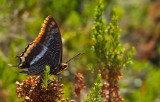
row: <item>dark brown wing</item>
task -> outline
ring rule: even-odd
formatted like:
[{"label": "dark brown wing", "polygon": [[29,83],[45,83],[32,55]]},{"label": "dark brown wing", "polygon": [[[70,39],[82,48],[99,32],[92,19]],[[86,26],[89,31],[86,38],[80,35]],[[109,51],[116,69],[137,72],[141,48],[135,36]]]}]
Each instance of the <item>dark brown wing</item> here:
[{"label": "dark brown wing", "polygon": [[28,74],[32,75],[36,75],[42,73],[46,65],[49,65],[51,68],[51,72],[52,72],[60,66],[62,62],[62,43],[61,38],[60,31],[57,24],[53,18],[52,16],[48,16],[45,20],[42,27],[40,32],[37,38],[25,48],[25,50],[22,54],[22,55],[17,57],[20,59],[20,63],[19,63],[18,67],[28,72]]}]

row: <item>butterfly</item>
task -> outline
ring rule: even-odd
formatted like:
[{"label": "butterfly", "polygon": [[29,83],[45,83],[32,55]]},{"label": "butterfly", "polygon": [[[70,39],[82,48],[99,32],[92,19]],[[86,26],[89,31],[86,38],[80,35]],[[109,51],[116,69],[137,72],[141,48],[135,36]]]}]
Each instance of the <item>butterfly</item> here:
[{"label": "butterfly", "polygon": [[38,36],[27,46],[22,54],[16,57],[20,60],[19,61],[18,68],[20,68],[22,73],[26,73],[29,75],[40,75],[44,72],[45,68],[46,65],[50,66],[50,74],[52,74],[56,75],[63,70],[64,70],[67,68],[67,64],[66,63],[62,63],[62,43],[60,31],[58,26],[56,22],[52,16],[49,16],[45,19],[40,32]]}]

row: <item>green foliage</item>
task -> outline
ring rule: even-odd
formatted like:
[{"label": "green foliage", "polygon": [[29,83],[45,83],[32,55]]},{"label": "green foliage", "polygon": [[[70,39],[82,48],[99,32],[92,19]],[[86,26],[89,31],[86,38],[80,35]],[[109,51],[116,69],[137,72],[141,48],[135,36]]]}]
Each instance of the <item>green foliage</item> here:
[{"label": "green foliage", "polygon": [[121,30],[118,25],[119,15],[118,17],[119,11],[117,12],[118,9],[116,8],[113,9],[112,13],[112,17],[111,21],[108,25],[106,29],[105,24],[102,18],[102,15],[104,7],[102,1],[100,0],[100,1],[96,9],[95,19],[95,23],[92,30],[93,38],[93,50],[95,53],[98,59],[98,63],[102,65],[102,68],[105,64],[105,66],[112,67],[114,66],[115,69],[119,68],[118,69],[130,64],[131,62],[132,64],[132,60],[131,60],[134,53],[134,48],[128,49],[130,50],[125,50],[124,46],[120,43],[120,36]]},{"label": "green foliage", "polygon": [[7,57],[1,57],[0,60],[0,67],[1,71],[0,78],[2,81],[2,86],[1,86],[3,90],[0,91],[3,92],[8,92],[4,94],[8,95],[5,97],[8,97],[4,100],[10,101],[14,101],[18,102],[20,100],[16,99],[16,88],[15,83],[17,80],[21,80],[25,78],[25,75],[20,75],[18,69],[14,67],[9,66],[9,64],[13,65],[17,65],[14,63],[16,62],[15,58],[16,60],[15,55],[16,57],[15,49],[16,47],[15,46],[17,45],[18,39],[16,40],[10,44],[10,49],[9,53]]},{"label": "green foliage", "polygon": [[120,34],[121,30],[118,25],[118,22],[119,18],[116,13],[116,9],[113,9],[113,14],[111,22],[107,27],[107,34],[108,36],[106,38],[106,43],[107,41],[106,48],[106,52],[107,64],[109,67],[113,67],[113,65],[115,69],[123,68],[123,67],[132,63],[132,57],[134,53],[134,48],[128,49],[130,50],[125,50],[124,46],[122,46],[122,44],[120,42]]},{"label": "green foliage", "polygon": [[[132,67],[125,72],[127,72],[122,80],[121,86],[123,87],[124,92],[124,96],[125,102],[138,102],[136,101],[149,102],[159,100],[160,96],[159,95],[160,90],[157,90],[158,86],[159,88],[160,83],[157,83],[159,79],[160,81],[159,73],[160,75],[160,70],[158,70],[149,63],[144,62],[134,61],[134,65],[133,63],[130,67]],[[129,76],[131,77],[128,77]]]},{"label": "green foliage", "polygon": [[99,75],[98,73],[97,78],[94,84],[94,85],[89,93],[89,94],[86,99],[85,102],[102,102],[100,95],[99,96],[101,85],[102,87],[102,82],[101,81],[102,79],[100,73]]},{"label": "green foliage", "polygon": [[96,8],[95,15],[95,20],[94,18],[95,22],[92,30],[93,38],[92,37],[93,42],[94,46],[93,44],[93,49],[98,59],[97,58],[98,62],[99,63],[103,63],[103,60],[106,60],[106,46],[105,48],[107,41],[106,43],[105,36],[106,36],[105,29],[106,27],[104,21],[102,19],[102,14],[104,10],[104,6],[102,0],[99,0],[99,1]]},{"label": "green foliage", "polygon": [[104,96],[107,97],[105,100],[110,102],[111,101],[121,102],[123,99],[118,93],[119,93],[118,81],[122,76],[121,69],[132,63],[132,58],[134,50],[126,50],[124,46],[120,43],[120,37],[121,29],[120,29],[118,24],[119,18],[118,14],[120,14],[118,9],[117,8],[113,8],[111,21],[110,22],[106,28],[102,15],[104,10],[104,5],[103,0],[98,0],[98,2],[95,13],[94,25],[92,30],[93,38],[92,36],[93,42],[93,46],[92,48],[96,56],[97,60],[98,68],[90,67],[94,72],[95,73],[97,73],[97,69],[106,83],[107,81],[108,85],[107,88],[103,90],[104,94],[107,90],[109,92]]},{"label": "green foliage", "polygon": [[47,89],[48,84],[50,80],[51,75],[50,74],[50,66],[46,66],[45,69],[43,76],[43,81],[42,85]]}]

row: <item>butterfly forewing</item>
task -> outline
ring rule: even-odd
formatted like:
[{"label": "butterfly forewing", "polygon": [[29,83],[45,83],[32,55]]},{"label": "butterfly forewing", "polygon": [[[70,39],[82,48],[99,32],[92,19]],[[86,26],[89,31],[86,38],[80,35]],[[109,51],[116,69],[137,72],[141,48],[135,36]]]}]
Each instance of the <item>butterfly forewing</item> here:
[{"label": "butterfly forewing", "polygon": [[52,16],[48,16],[45,20],[42,27],[40,32],[37,38],[25,48],[25,50],[22,54],[22,55],[17,57],[20,59],[19,68],[23,69],[27,69],[29,75],[38,75],[43,72],[46,65],[49,65],[51,69],[51,75],[52,73],[57,74],[53,71],[57,70],[57,68],[60,68],[62,61],[62,43],[61,38],[60,31],[57,24],[53,18]]}]

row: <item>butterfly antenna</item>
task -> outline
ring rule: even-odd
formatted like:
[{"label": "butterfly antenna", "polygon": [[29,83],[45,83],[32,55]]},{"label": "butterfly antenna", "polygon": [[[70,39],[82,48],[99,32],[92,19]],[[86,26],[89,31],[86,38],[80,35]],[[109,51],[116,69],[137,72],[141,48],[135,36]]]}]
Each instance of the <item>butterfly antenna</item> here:
[{"label": "butterfly antenna", "polygon": [[68,63],[72,60],[79,56],[84,54],[85,53],[80,53],[78,54],[67,61],[66,63]]}]

